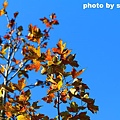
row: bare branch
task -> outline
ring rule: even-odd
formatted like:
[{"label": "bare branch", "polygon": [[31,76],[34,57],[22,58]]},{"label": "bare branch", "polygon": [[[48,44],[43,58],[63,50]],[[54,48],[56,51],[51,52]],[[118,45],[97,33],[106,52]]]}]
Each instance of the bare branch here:
[{"label": "bare branch", "polygon": [[28,61],[24,62],[25,63],[21,62],[20,65],[20,66],[17,71],[13,74],[11,78],[7,80],[7,82],[11,81],[18,73],[25,65]]}]

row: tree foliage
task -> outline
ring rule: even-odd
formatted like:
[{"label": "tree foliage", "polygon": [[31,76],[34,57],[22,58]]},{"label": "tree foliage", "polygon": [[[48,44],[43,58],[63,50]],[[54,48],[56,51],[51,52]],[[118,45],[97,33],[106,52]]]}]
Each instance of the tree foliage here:
[{"label": "tree foliage", "polygon": [[[0,11],[0,16],[6,15],[5,16],[8,22],[7,27],[9,29],[6,34],[0,37],[0,71],[1,77],[3,81],[0,85],[0,113],[1,119],[10,120],[61,120],[59,119],[66,120],[90,120],[90,117],[86,114],[89,109],[92,113],[96,113],[98,110],[98,106],[94,105],[95,101],[94,99],[90,98],[88,90],[89,89],[88,85],[83,82],[80,76],[84,71],[85,69],[76,70],[79,68],[78,60],[75,60],[76,54],[72,54],[70,49],[66,47],[66,42],[65,44],[61,38],[53,49],[47,48],[49,34],[50,30],[52,30],[53,26],[60,24],[56,18],[56,14],[52,13],[49,18],[44,17],[40,19],[46,27],[43,31],[38,27],[31,24],[28,27],[28,34],[24,36],[23,33],[23,26],[17,26],[16,19],[20,12],[15,12],[12,19],[9,19],[7,10],[8,2],[4,0],[3,7]],[[44,89],[47,85],[47,92],[46,96],[42,96],[42,100],[47,103],[54,103],[53,109],[56,109],[58,114],[53,118],[51,118],[47,115],[40,113],[35,112],[42,107],[38,105],[40,100],[33,102],[30,101],[31,96],[31,88],[38,87],[40,86]],[[27,84],[27,80],[29,76],[30,71],[38,72],[42,75],[46,75],[46,80],[37,80],[36,83],[31,84]],[[66,104],[66,110],[61,111],[61,106]],[[82,102],[77,103],[75,98]],[[17,57],[19,53],[21,57]],[[13,82],[14,78],[16,81],[15,83]]]}]

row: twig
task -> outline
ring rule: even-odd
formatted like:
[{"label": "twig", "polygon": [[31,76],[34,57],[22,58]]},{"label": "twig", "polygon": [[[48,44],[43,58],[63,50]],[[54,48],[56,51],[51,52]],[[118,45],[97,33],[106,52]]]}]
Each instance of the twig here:
[{"label": "twig", "polygon": [[18,69],[7,82],[7,83],[13,79],[17,74],[24,66],[28,61],[24,62],[25,63],[21,62],[21,67],[18,68]]},{"label": "twig", "polygon": [[58,104],[57,108],[58,112],[58,120],[60,120],[60,94],[58,90],[57,94],[58,100]]}]

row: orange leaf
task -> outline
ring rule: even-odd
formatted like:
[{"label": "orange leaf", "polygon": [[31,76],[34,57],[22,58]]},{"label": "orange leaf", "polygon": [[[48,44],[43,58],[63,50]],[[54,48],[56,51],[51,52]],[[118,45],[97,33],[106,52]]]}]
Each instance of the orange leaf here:
[{"label": "orange leaf", "polygon": [[65,49],[66,45],[66,43],[63,44],[62,40],[60,39],[57,45],[58,48],[54,48],[51,50],[55,53],[62,54],[64,49]]},{"label": "orange leaf", "polygon": [[0,11],[0,15],[1,17],[4,13],[5,15],[5,10],[3,9],[1,9]]},{"label": "orange leaf", "polygon": [[20,90],[24,90],[22,89],[26,86],[25,82],[25,79],[23,78],[19,80],[18,81],[18,87]]},{"label": "orange leaf", "polygon": [[73,79],[77,78],[78,76],[82,74],[85,70],[86,69],[79,70],[77,73],[76,69],[73,68],[71,72]]},{"label": "orange leaf", "polygon": [[42,31],[36,26],[32,26],[32,24],[29,25],[29,30],[28,37],[27,35],[28,40],[35,42],[37,42],[39,45],[40,41],[40,38],[44,35],[40,32]]},{"label": "orange leaf", "polygon": [[18,99],[20,100],[18,101],[24,101],[24,103],[27,99],[27,96],[23,95],[19,95]]},{"label": "orange leaf", "polygon": [[8,2],[6,0],[3,4],[3,6],[6,10],[7,5],[8,7]]},{"label": "orange leaf", "polygon": [[49,48],[46,52],[46,60],[51,61],[52,59],[51,53]]},{"label": "orange leaf", "polygon": [[12,113],[10,112],[5,112],[5,113],[8,118],[12,117]]},{"label": "orange leaf", "polygon": [[36,73],[40,68],[41,65],[39,60],[38,62],[35,58],[33,61],[34,65],[33,63],[34,67]]},{"label": "orange leaf", "polygon": [[71,52],[71,50],[66,49],[64,52],[63,50],[62,59],[66,59],[66,58]]},{"label": "orange leaf", "polygon": [[17,64],[21,63],[20,62],[20,60],[17,60],[14,58],[11,60]]}]

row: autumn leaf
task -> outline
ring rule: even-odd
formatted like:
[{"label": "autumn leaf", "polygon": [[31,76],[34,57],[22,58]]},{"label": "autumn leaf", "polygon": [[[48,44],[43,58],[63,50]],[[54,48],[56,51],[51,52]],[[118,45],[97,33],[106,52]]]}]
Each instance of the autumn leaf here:
[{"label": "autumn leaf", "polygon": [[46,26],[47,27],[52,27],[51,22],[50,24],[49,18],[48,20],[45,16],[44,18],[40,18],[40,19]]},{"label": "autumn leaf", "polygon": [[66,49],[64,50],[63,51],[63,52],[61,56],[62,59],[66,59],[66,58],[71,52],[71,50]]},{"label": "autumn leaf", "polygon": [[73,80],[74,79],[78,77],[78,76],[82,74],[85,70],[86,69],[82,69],[77,72],[75,68],[73,68],[71,72]]},{"label": "autumn leaf", "polygon": [[5,14],[5,10],[3,9],[1,9],[0,12],[0,16],[4,15]]},{"label": "autumn leaf", "polygon": [[13,19],[11,19],[8,24],[7,27],[11,29],[15,24],[15,20]]},{"label": "autumn leaf", "polygon": [[2,84],[2,89],[7,90],[5,91],[13,93],[14,92],[12,88],[11,90],[11,87],[5,86],[7,85]]},{"label": "autumn leaf", "polygon": [[6,54],[6,50],[7,50],[9,46],[5,46],[7,47],[3,46],[0,52],[0,54],[5,55]]},{"label": "autumn leaf", "polygon": [[14,64],[19,64],[20,62],[20,60],[17,60],[14,58],[11,60],[16,63]]},{"label": "autumn leaf", "polygon": [[21,70],[18,72],[18,76],[19,78],[22,77],[23,74],[26,78],[30,78],[29,77],[27,73],[29,71]]},{"label": "autumn leaf", "polygon": [[34,57],[34,59],[36,59],[40,57],[41,56],[40,47],[39,45],[36,49],[34,46],[28,46],[28,50],[30,54],[30,56]]},{"label": "autumn leaf", "polygon": [[35,72],[39,72],[37,71],[39,70],[41,65],[39,60],[38,62],[36,59],[33,59],[33,61]]},{"label": "autumn leaf", "polygon": [[5,0],[3,4],[4,9],[6,9],[7,5],[8,7],[8,2]]},{"label": "autumn leaf", "polygon": [[67,94],[68,90],[66,89],[64,89],[60,94],[61,98],[60,96],[60,100],[64,103],[68,102],[67,101]]},{"label": "autumn leaf", "polygon": [[41,75],[42,74],[47,74],[48,66],[44,65],[42,65]]},{"label": "autumn leaf", "polygon": [[40,40],[43,36],[43,34],[42,34],[40,29],[36,26],[33,26],[31,23],[29,26],[29,32],[27,37],[28,39],[29,40],[33,42],[38,42],[36,43],[40,44]]},{"label": "autumn leaf", "polygon": [[1,66],[0,69],[0,73],[4,73],[5,71],[5,70],[4,66]]},{"label": "autumn leaf", "polygon": [[78,112],[79,109],[77,103],[75,102],[71,102],[70,105],[70,107],[67,107],[67,110],[70,112]]},{"label": "autumn leaf", "polygon": [[67,111],[63,111],[65,112],[61,112],[60,114],[62,118],[62,120],[70,120],[68,119],[72,117],[72,115]]},{"label": "autumn leaf", "polygon": [[5,112],[6,116],[9,118],[13,117],[12,116],[12,113],[10,112]]},{"label": "autumn leaf", "polygon": [[49,74],[46,80],[47,80],[47,81],[52,83],[53,84],[57,84],[54,79],[52,75],[50,76]]},{"label": "autumn leaf", "polygon": [[63,44],[63,41],[60,39],[57,45],[58,48],[52,48],[52,51],[55,53],[62,54],[62,53],[66,46],[66,43]]},{"label": "autumn leaf", "polygon": [[27,96],[23,95],[19,95],[18,98],[19,101],[21,101],[25,102],[27,100]]},{"label": "autumn leaf", "polygon": [[18,115],[17,118],[17,120],[31,120],[29,115]]},{"label": "autumn leaf", "polygon": [[55,19],[56,18],[56,14],[54,13],[53,12],[50,16],[51,19]]},{"label": "autumn leaf", "polygon": [[58,90],[60,90],[63,84],[62,80],[60,80],[57,85],[58,85]]},{"label": "autumn leaf", "polygon": [[15,12],[14,14],[14,18],[16,18],[18,16],[19,12]]},{"label": "autumn leaf", "polygon": [[4,36],[5,39],[10,40],[11,36],[8,34]]},{"label": "autumn leaf", "polygon": [[24,90],[22,89],[26,86],[25,82],[25,79],[23,78],[19,80],[18,81],[18,86],[19,90]]},{"label": "autumn leaf", "polygon": [[51,61],[52,61],[52,58],[51,53],[49,48],[46,52],[46,60]]},{"label": "autumn leaf", "polygon": [[76,54],[70,54],[66,57],[67,58],[62,60],[64,64],[68,64],[72,66],[73,67],[79,67],[79,65],[77,61],[75,60],[74,59]]},{"label": "autumn leaf", "polygon": [[35,109],[40,109],[38,108],[42,107],[37,105],[39,101],[34,102],[32,103],[32,107]]}]

